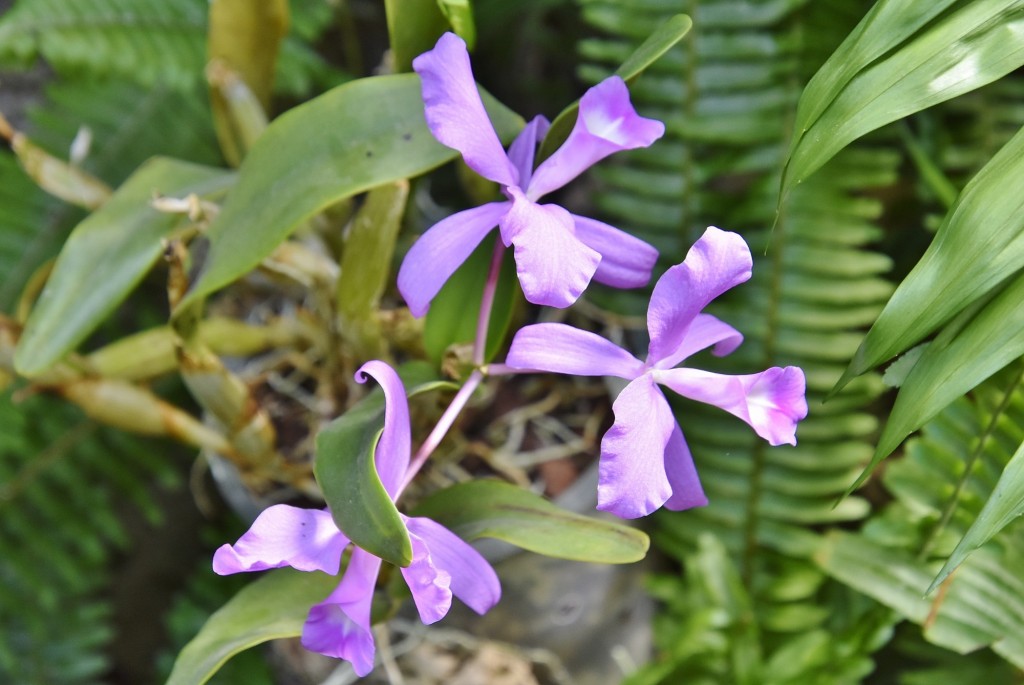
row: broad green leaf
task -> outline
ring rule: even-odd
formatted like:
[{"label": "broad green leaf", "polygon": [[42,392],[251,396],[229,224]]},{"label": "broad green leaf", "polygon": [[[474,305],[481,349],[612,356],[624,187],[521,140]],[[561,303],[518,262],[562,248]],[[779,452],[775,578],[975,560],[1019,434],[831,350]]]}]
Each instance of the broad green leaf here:
[{"label": "broad green leaf", "polygon": [[[862,23],[814,79],[798,105],[798,129],[786,165],[781,193],[782,197],[852,141],[881,126],[994,81],[1024,64],[1024,0],[975,0],[971,2],[916,0],[909,2],[883,2]],[[940,13],[949,4],[955,5],[948,12]]]},{"label": "broad green leaf", "polygon": [[208,619],[200,631],[183,649],[177,658],[166,685],[203,685],[233,656],[246,649],[273,639],[299,637],[310,606],[323,600],[339,582],[337,577],[318,572],[301,572],[287,568],[272,571],[244,588]]},{"label": "broad green leaf", "polygon": [[420,54],[433,48],[437,40],[447,28],[447,23],[437,0],[384,0],[390,46],[395,72],[406,72],[410,70],[412,60]]},{"label": "broad green leaf", "polygon": [[920,261],[898,288],[872,327],[837,385],[837,390],[854,377],[918,343],[975,301],[990,292],[1024,266],[1024,128],[1015,135],[967,185],[938,230],[932,243]]},{"label": "broad green leaf", "polygon": [[380,298],[392,276],[392,258],[409,191],[408,181],[402,180],[369,191],[364,203],[354,218],[345,237],[336,300],[342,336],[353,344],[356,358],[368,359],[381,358],[385,353],[385,344],[377,318]]},{"label": "broad green leaf", "polygon": [[1020,306],[1024,298],[1024,276],[1017,276],[950,341],[937,340],[926,346],[904,382],[881,437],[869,470],[890,453],[913,431],[918,429],[956,399],[969,391],[1014,360],[1024,355],[1024,309]]},{"label": "broad green leaf", "polygon": [[383,428],[385,406],[383,392],[376,390],[321,430],[316,437],[316,454],[314,472],[338,528],[356,545],[393,564],[406,567],[412,560],[411,543],[406,529],[394,504],[380,480],[375,465],[375,450]]},{"label": "broad green leaf", "polygon": [[[375,464],[375,449],[384,425],[384,394],[376,389],[365,398],[320,431],[316,438],[315,476],[338,527],[356,545],[396,565],[407,566],[411,561],[411,544],[405,527],[394,504],[380,481]],[[437,389],[451,387],[450,383],[437,380],[436,372],[428,363],[414,362],[399,367],[398,372],[409,396]]]},{"label": "broad green leaf", "polygon": [[994,490],[977,518],[960,541],[927,590],[929,595],[974,552],[1007,526],[1024,514],[1024,443],[1022,443],[1006,466]]},{"label": "broad green leaf", "polygon": [[[667,52],[687,34],[693,25],[691,18],[684,14],[677,14],[665,20],[622,64],[614,73],[628,83],[632,83],[652,64]],[[548,157],[565,141],[575,124],[578,108],[578,101],[563,110],[554,120],[541,145],[538,155],[538,163]]]},{"label": "broad green leaf", "polygon": [[209,25],[207,39],[207,74],[216,131],[226,158],[236,167],[266,124],[279,49],[288,29],[289,11],[287,0],[211,0],[209,10]]},{"label": "broad green leaf", "polygon": [[[208,231],[210,250],[200,278],[179,305],[183,311],[193,302],[232,282],[258,265],[305,220],[338,201],[380,185],[421,174],[454,158],[457,152],[435,141],[424,121],[419,78],[414,73],[361,79],[341,85],[275,119],[249,152],[240,169],[238,183]],[[500,137],[508,138],[523,126],[522,119],[483,92],[485,106]]]},{"label": "broad green leaf", "polygon": [[[432,302],[426,317],[423,338],[424,346],[428,356],[435,364],[440,364],[446,351],[453,345],[472,343],[476,338],[477,316],[481,304],[483,287],[487,279],[497,237],[484,241],[446,283]],[[485,356],[485,361],[490,361],[503,345],[510,325],[518,291],[516,287],[515,265],[510,252],[506,251],[502,264],[490,318]]]},{"label": "broad green leaf", "polygon": [[454,32],[465,41],[470,52],[474,49],[476,41],[476,31],[472,7],[470,0],[435,0]]},{"label": "broad green leaf", "polygon": [[536,553],[558,558],[599,563],[630,563],[643,559],[649,546],[649,539],[643,532],[622,524],[571,513],[556,506],[540,496],[513,485],[493,480],[477,480],[459,484],[434,494],[416,508],[415,515],[429,517],[441,523],[466,540],[488,537],[498,539]]},{"label": "broad green leaf", "polygon": [[182,198],[191,193],[207,197],[224,190],[234,181],[234,175],[225,171],[165,158],[155,158],[147,162],[120,187],[105,204],[76,227],[61,252],[49,280],[27,322],[15,355],[15,364],[19,372],[29,377],[42,372],[76,347],[119,305],[162,255],[163,242],[181,223],[181,217],[157,211],[150,204],[155,194]]}]

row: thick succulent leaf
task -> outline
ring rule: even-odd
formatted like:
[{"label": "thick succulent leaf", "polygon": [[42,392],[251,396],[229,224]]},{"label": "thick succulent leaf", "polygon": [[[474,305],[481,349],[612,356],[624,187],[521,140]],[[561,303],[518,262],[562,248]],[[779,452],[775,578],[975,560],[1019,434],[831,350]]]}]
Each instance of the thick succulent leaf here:
[{"label": "thick succulent leaf", "polygon": [[[916,0],[909,2],[882,2],[848,39],[848,47],[837,52],[822,69],[818,87],[809,88],[801,100],[797,134],[790,150],[782,187],[783,196],[852,141],[888,123],[994,81],[1024,64],[1024,3],[1020,0],[977,0],[952,3]],[[953,4],[947,13],[940,14],[945,5]]]},{"label": "thick succulent leaf", "polygon": [[908,349],[1017,272],[1024,264],[1024,131],[1022,128],[968,184],[938,230],[935,238],[922,258],[896,291],[870,330],[837,386],[841,387],[851,378]]},{"label": "thick succulent leaf", "polygon": [[[627,56],[615,73],[628,83],[632,83],[648,68],[680,41],[689,31],[694,23],[688,15],[677,14],[664,20],[653,30],[642,44]],[[575,123],[578,110],[578,101],[566,107],[553,121],[542,143],[537,156],[538,164],[552,154],[567,138]]]},{"label": "thick succulent leaf", "polygon": [[1003,471],[995,488],[982,510],[928,588],[928,595],[951,574],[975,551],[1010,524],[1024,514],[1024,443],[1022,443]]},{"label": "thick succulent leaf", "polygon": [[120,304],[158,260],[163,250],[163,242],[181,223],[181,216],[159,212],[150,205],[154,192],[173,197],[183,197],[191,193],[208,196],[222,191],[234,181],[234,176],[225,171],[165,158],[155,158],[145,164],[99,209],[78,225],[64,246],[48,282],[27,323],[16,351],[15,364],[20,373],[29,376],[43,371],[77,346]]},{"label": "thick succulent leaf", "polygon": [[208,619],[200,631],[178,655],[166,685],[203,685],[233,656],[246,649],[273,639],[299,637],[310,606],[324,599],[338,583],[337,577],[318,572],[305,573],[289,569],[279,569],[268,573],[244,588]]},{"label": "thick succulent leaf", "polygon": [[412,561],[412,548],[408,533],[393,502],[381,482],[375,464],[375,450],[384,425],[384,394],[377,389],[323,429],[316,436],[315,475],[337,526],[354,544],[391,563],[405,567]]},{"label": "thick succulent leaf", "polygon": [[[316,455],[314,473],[337,525],[356,545],[396,565],[407,566],[413,557],[408,533],[393,502],[381,482],[375,466],[375,450],[384,425],[384,394],[378,387],[345,413],[323,428],[316,437]],[[427,362],[411,362],[398,368],[398,373],[409,396],[440,389],[450,389],[452,384],[438,379],[435,369]]]},{"label": "thick succulent leaf", "polygon": [[644,558],[649,545],[648,537],[639,530],[614,522],[575,514],[559,508],[542,497],[510,484],[491,480],[477,480],[459,484],[434,494],[416,508],[416,515],[434,519],[464,539],[469,540],[486,537],[499,539],[533,552],[557,558],[600,563],[630,563]]},{"label": "thick succulent leaf", "polygon": [[[421,174],[455,157],[457,152],[438,143],[425,126],[419,79],[414,73],[360,79],[338,87],[286,113],[274,121],[249,152],[240,169],[238,183],[208,231],[210,250],[200,277],[183,300],[180,308],[230,283],[256,266],[309,217],[339,201],[379,185]],[[485,105],[499,135],[506,138],[523,126],[522,120],[484,93]]]}]

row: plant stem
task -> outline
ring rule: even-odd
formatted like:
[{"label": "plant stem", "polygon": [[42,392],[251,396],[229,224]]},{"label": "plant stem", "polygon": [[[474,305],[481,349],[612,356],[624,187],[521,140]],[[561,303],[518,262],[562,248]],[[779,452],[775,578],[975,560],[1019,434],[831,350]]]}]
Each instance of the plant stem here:
[{"label": "plant stem", "polygon": [[499,236],[496,241],[488,276],[483,290],[473,351],[473,362],[477,368],[484,363],[488,330],[505,247]]},{"label": "plant stem", "polygon": [[465,383],[444,412],[431,432],[419,448],[411,461],[399,490],[400,493],[406,488],[447,433],[457,417],[483,379],[483,373],[478,369],[473,371]]}]

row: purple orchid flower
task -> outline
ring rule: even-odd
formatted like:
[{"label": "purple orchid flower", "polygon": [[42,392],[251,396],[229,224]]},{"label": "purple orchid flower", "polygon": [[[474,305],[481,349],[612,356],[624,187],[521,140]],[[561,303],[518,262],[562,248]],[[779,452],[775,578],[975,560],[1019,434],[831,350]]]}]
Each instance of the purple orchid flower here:
[{"label": "purple orchid flower", "polygon": [[[413,561],[401,570],[423,623],[430,624],[446,616],[454,595],[479,614],[486,613],[500,599],[500,584],[492,567],[477,551],[446,528],[429,518],[402,516],[412,544]],[[337,576],[343,553],[350,541],[335,524],[329,511],[275,505],[262,512],[248,531],[233,546],[225,544],[214,553],[213,570],[222,575],[289,566],[302,571],[321,571]],[[354,548],[339,586],[325,599],[311,608],[303,628],[302,643],[307,649],[351,662],[356,673],[363,677],[373,669],[375,646],[371,630],[371,602],[382,560],[359,547]],[[374,457],[381,481],[393,501],[398,496],[403,476],[409,464],[411,440],[408,406],[404,387],[394,370],[382,361],[370,361],[358,370],[356,380],[363,383],[371,376],[382,386],[385,396],[385,423]]]},{"label": "purple orchid flower", "polygon": [[542,117],[533,118],[505,153],[485,111],[474,81],[465,42],[451,32],[441,36],[434,49],[415,58],[413,68],[421,77],[427,127],[440,142],[461,152],[467,165],[482,176],[499,184],[508,199],[456,213],[433,226],[412,246],[398,274],[398,287],[414,316],[422,316],[445,282],[497,225],[504,246],[513,246],[519,279],[526,298],[536,304],[565,308],[575,302],[591,280],[627,289],[647,285],[658,253],[647,243],[605,223],[571,214],[559,205],[537,203],[540,197],[565,185],[589,167],[616,151],[649,146],[665,133],[662,122],[641,117],[633,110],[625,83],[615,75],[588,90],[580,101],[578,119],[566,142],[534,171],[534,154],[550,123]]},{"label": "purple orchid flower", "polygon": [[676,366],[693,354],[709,347],[716,356],[728,355],[742,343],[742,334],[702,309],[714,298],[751,277],[752,258],[741,236],[710,227],[690,250],[683,263],[668,269],[655,286],[648,309],[649,352],[645,363],[601,336],[562,324],[544,323],[523,327],[513,339],[506,363],[511,368],[594,376],[616,376],[631,381],[613,402],[614,423],[602,439],[597,508],[628,519],[646,515],[663,506],[674,511],[707,504],[691,455],[667,401],[657,385],[665,385],[682,396],[715,405],[744,420],[771,445],[796,444],[795,425],[807,415],[804,373],[799,367],[772,368],[754,375],[730,376]]}]

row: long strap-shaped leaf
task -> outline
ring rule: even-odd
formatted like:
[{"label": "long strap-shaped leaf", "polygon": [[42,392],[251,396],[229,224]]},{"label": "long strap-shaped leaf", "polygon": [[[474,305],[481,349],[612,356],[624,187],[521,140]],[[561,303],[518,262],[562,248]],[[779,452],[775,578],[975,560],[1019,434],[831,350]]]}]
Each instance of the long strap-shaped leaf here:
[{"label": "long strap-shaped leaf", "polygon": [[882,0],[822,68],[801,98],[797,118],[797,128],[782,183],[782,197],[852,141],[881,126],[996,80],[1024,63],[1024,0],[963,0],[959,2],[928,0]]}]

